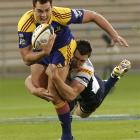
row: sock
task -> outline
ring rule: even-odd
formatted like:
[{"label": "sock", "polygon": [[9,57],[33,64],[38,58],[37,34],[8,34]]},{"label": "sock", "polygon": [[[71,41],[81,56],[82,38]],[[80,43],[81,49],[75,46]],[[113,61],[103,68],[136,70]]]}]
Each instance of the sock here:
[{"label": "sock", "polygon": [[114,86],[119,79],[117,76],[112,77],[111,75],[109,78],[105,83],[105,95],[107,95],[112,88],[113,86],[114,88]]},{"label": "sock", "polygon": [[71,124],[71,119],[70,110],[69,106],[67,102],[63,102],[55,106],[57,114],[58,114],[58,117],[61,123],[62,131],[62,133],[61,140],[72,140]]},{"label": "sock", "polygon": [[74,114],[77,104],[77,100],[75,98],[75,100],[68,103],[70,108],[71,120],[72,123],[73,117],[72,115]]}]

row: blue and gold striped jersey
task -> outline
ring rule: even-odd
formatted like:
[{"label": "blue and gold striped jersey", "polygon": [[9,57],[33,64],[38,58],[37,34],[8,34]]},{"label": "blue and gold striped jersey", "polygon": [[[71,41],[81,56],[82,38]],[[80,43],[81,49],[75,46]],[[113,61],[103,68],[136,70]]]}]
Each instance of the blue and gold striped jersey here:
[{"label": "blue and gold striped jersey", "polygon": [[[50,24],[52,25],[57,36],[54,44],[53,51],[57,50],[70,43],[70,41],[74,38],[73,35],[72,35],[68,25],[74,23],[81,23],[83,18],[84,10],[80,10],[67,8],[59,7],[52,7],[52,13],[51,18],[48,24]],[[35,29],[39,24],[36,20],[34,16],[33,10],[29,10],[31,11],[28,11],[23,15],[19,21],[18,26],[19,45],[19,48],[23,48],[26,47],[31,44],[31,40],[32,34]]]}]

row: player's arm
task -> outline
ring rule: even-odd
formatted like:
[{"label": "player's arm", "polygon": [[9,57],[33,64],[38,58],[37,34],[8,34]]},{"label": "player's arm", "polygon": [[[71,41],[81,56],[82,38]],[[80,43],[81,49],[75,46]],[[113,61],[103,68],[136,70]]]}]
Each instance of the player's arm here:
[{"label": "player's arm", "polygon": [[115,43],[119,43],[119,45],[123,46],[128,47],[128,45],[125,39],[124,40],[121,36],[120,37],[116,31],[108,21],[100,14],[93,11],[85,10],[84,12],[83,21],[82,21],[83,23],[94,22],[108,33],[111,37],[114,42]]},{"label": "player's arm", "polygon": [[29,65],[33,64],[37,61],[39,60],[46,55],[44,51],[37,52],[33,52],[31,48],[33,48],[30,46],[32,45],[28,46],[24,48],[20,48],[19,47],[20,53],[25,64],[29,66]]},{"label": "player's arm", "polygon": [[32,94],[38,97],[47,101],[53,101],[53,96],[50,95],[47,89],[43,88],[38,88],[34,86],[32,82],[31,75],[29,76],[25,79],[25,86],[31,94]]},{"label": "player's arm", "polygon": [[79,94],[80,96],[80,94],[85,88],[86,87],[79,82],[80,81],[74,80],[69,84],[71,85],[66,84],[61,78],[62,77],[56,76],[53,78],[53,83],[54,83],[58,91],[60,96],[64,99],[70,102],[71,101],[73,101]]},{"label": "player's arm", "polygon": [[85,88],[85,86],[78,81],[76,80],[71,81],[70,85],[66,84],[62,78],[60,76],[58,72],[58,68],[56,68],[56,66],[52,64],[49,68],[51,68],[51,70],[47,69],[47,74],[49,74],[51,78],[53,83],[54,83],[56,88],[59,93],[60,96],[64,99],[68,101],[71,101],[75,99]]},{"label": "player's arm", "polygon": [[56,35],[54,34],[55,35],[51,35],[47,44],[46,43],[42,43],[41,45],[42,51],[37,52],[33,52],[32,49],[32,48],[31,44],[25,47],[23,47],[19,48],[21,56],[22,56],[22,58],[26,65],[30,65],[33,64],[43,58],[44,56],[49,55],[52,49],[53,45]]}]

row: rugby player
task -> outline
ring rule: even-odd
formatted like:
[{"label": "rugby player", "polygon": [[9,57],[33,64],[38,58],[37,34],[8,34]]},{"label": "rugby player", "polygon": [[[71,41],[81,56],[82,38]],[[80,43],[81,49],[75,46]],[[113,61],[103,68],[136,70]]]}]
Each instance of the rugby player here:
[{"label": "rugby player", "polygon": [[[50,75],[46,75],[46,69],[49,69],[50,65],[48,64],[54,64],[58,67],[54,67],[59,70],[59,73],[63,80],[65,80],[68,72],[68,66],[76,48],[76,42],[68,26],[70,24],[79,24],[91,22],[94,22],[107,32],[115,43],[119,43],[122,46],[128,46],[127,42],[120,36],[118,34],[108,21],[104,17],[98,13],[92,11],[81,9],[82,10],[66,8],[58,7],[52,5],[52,0],[33,0],[33,8],[25,13],[21,18],[18,23],[19,48],[22,58],[26,65],[31,65],[31,70],[32,80],[33,84],[37,87],[41,87],[48,88],[49,92],[56,96],[58,95],[56,89],[50,79]],[[32,49],[31,40],[32,34],[35,28],[42,23],[46,23],[51,25],[54,29],[56,36],[55,40],[55,42],[51,41],[48,48],[42,44],[42,51],[38,52],[33,52]],[[53,102],[54,104],[60,120],[62,121],[62,128],[68,128],[62,134],[62,140],[71,140],[71,136],[69,116],[69,110],[68,103],[59,98],[60,99]]]},{"label": "rugby player", "polygon": [[[131,68],[131,62],[125,59],[121,61],[119,65],[114,68],[110,76],[107,80],[101,80],[96,74],[93,66],[89,59],[89,58],[91,54],[91,47],[90,43],[84,40],[79,40],[81,41],[77,41],[77,47],[75,51],[74,56],[71,63],[70,68],[69,74],[67,78],[69,84],[65,83],[61,78],[58,73],[56,69],[54,69],[54,65],[51,66],[51,68],[54,74],[53,73],[52,79],[59,92],[60,95],[63,99],[68,101],[71,107],[71,110],[74,106],[72,105],[76,105],[76,107],[75,111],[77,115],[83,118],[87,117],[97,109],[101,104],[110,91],[114,86],[119,79]],[[77,103],[79,104],[74,104]]]}]

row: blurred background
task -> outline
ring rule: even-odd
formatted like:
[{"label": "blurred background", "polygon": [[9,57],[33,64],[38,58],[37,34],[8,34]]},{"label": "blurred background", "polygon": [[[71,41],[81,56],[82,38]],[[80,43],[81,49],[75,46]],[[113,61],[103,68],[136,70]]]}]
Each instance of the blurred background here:
[{"label": "blurred background", "polygon": [[[107,78],[113,67],[119,63],[123,59],[129,59],[132,63],[132,68],[128,73],[128,74],[121,79],[111,93],[99,108],[91,117],[95,118],[95,120],[89,122],[73,121],[73,127],[74,135],[77,140],[140,140],[140,88],[139,84],[140,78],[140,0],[54,0],[54,5],[75,8],[83,8],[96,11],[102,14],[110,22],[120,35],[124,37],[129,42],[129,48],[119,47],[110,47],[110,39],[104,31],[95,24],[71,25],[72,31],[76,39],[86,39],[91,42],[93,49],[93,54],[91,58],[96,70],[100,77]],[[0,0],[0,140],[53,140],[59,138],[61,129],[58,121],[53,120],[56,114],[51,103],[49,103],[33,96],[25,89],[24,84],[25,77],[30,74],[30,67],[26,66],[21,59],[18,47],[17,24],[19,19],[25,11],[32,9],[32,0]],[[119,119],[117,121],[113,121],[115,117]],[[97,117],[99,121],[95,121]],[[107,118],[104,118],[105,114]]]},{"label": "blurred background", "polygon": [[[87,39],[92,42],[93,49],[92,62],[93,62],[97,72],[101,73],[105,78],[105,74],[116,64],[125,58],[130,60],[132,63],[132,71],[139,72],[140,68],[140,63],[139,65],[140,57],[140,0],[126,0],[128,1],[122,0],[54,0],[54,5],[67,7],[74,8],[83,8],[96,11],[100,13],[109,20],[109,21],[118,32],[122,36],[127,40],[129,44],[129,48],[117,47],[111,48],[108,40],[107,40],[105,32],[101,29],[95,24],[71,25],[71,28],[73,33],[77,39]],[[32,8],[32,0],[26,0],[22,1],[20,0],[0,0],[0,77],[15,76],[21,76],[29,74],[29,67],[24,64],[20,56],[18,49],[17,24],[19,19],[24,12]]]}]

